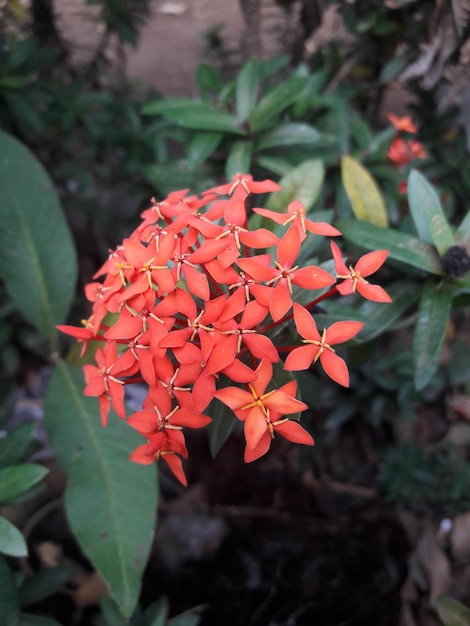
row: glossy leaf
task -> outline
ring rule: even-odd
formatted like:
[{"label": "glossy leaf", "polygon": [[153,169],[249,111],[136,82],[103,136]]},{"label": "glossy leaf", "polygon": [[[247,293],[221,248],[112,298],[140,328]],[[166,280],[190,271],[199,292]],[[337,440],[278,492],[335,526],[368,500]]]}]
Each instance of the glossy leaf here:
[{"label": "glossy leaf", "polygon": [[239,122],[243,122],[247,120],[250,114],[253,110],[256,104],[258,90],[259,76],[259,64],[257,60],[253,58],[246,63],[240,71],[237,78],[235,88],[235,97],[237,118]]},{"label": "glossy leaf", "polygon": [[165,626],[168,613],[168,602],[165,596],[163,596],[146,608],[144,615],[145,619],[145,626]]},{"label": "glossy leaf", "polygon": [[116,603],[113,599],[108,597],[102,596],[100,600],[102,626],[124,626],[128,625],[128,620],[125,619],[119,609]]},{"label": "glossy leaf", "polygon": [[245,131],[238,125],[237,119],[225,113],[221,113],[214,108],[206,104],[184,99],[173,99],[173,105],[169,104],[169,100],[164,100],[146,105],[143,110],[143,114],[155,114],[159,113],[169,121],[177,125],[187,128],[199,130],[215,131],[245,135]]},{"label": "glossy leaf", "polygon": [[0,131],[0,276],[15,306],[27,320],[54,343],[57,333],[55,326],[65,320],[74,295],[77,276],[77,264],[74,244],[51,180],[42,166],[28,149],[11,136]]},{"label": "glossy leaf", "polygon": [[73,566],[64,566],[50,567],[42,569],[25,578],[25,579],[19,590],[19,598],[21,607],[25,607],[43,600],[54,594],[62,588],[71,577],[73,570]]},{"label": "glossy leaf", "polygon": [[470,209],[465,216],[457,229],[455,235],[457,240],[466,241],[470,239]]},{"label": "glossy leaf", "polygon": [[[59,361],[56,365],[47,393],[44,406],[46,428],[59,465],[69,475],[65,497],[66,511],[70,526],[81,547],[106,583],[124,616],[128,617],[132,614],[139,595],[141,578],[150,549],[156,517],[157,489],[155,465],[143,466],[128,461],[129,454],[142,442],[141,438],[113,413],[106,429],[101,426],[98,401],[83,396],[83,380],[81,371]],[[93,511],[93,524],[90,523],[90,511]]]},{"label": "glossy leaf", "polygon": [[18,626],[18,594],[14,577],[5,559],[0,556],[0,623],[3,626]]},{"label": "glossy leaf", "polygon": [[325,173],[323,162],[318,159],[306,161],[294,168],[279,181],[282,190],[270,195],[266,204],[267,209],[281,212],[286,211],[288,204],[294,200],[299,200],[304,205],[306,212],[312,207],[318,198],[322,187]]},{"label": "glossy leaf", "polygon": [[13,557],[23,557],[28,555],[28,549],[26,543],[21,532],[9,521],[0,515],[0,553]]},{"label": "glossy leaf", "polygon": [[452,294],[450,288],[444,284],[437,285],[434,281],[429,280],[423,285],[419,303],[418,315],[413,340],[414,386],[419,390],[423,389],[429,382],[438,369],[444,340],[448,324],[452,301]]},{"label": "glossy leaf", "polygon": [[33,436],[38,424],[30,422],[19,426],[10,431],[5,438],[0,439],[0,468],[7,467],[16,463],[20,462],[30,446],[33,440]]},{"label": "glossy leaf", "polygon": [[436,602],[436,610],[440,620],[444,626],[470,626],[470,608],[453,598],[444,596],[439,598]]},{"label": "glossy leaf", "polygon": [[232,432],[237,423],[237,419],[233,413],[225,404],[214,399],[211,403],[207,412],[212,417],[213,421],[209,424],[208,429],[209,449],[214,459]]},{"label": "glossy leaf", "polygon": [[297,145],[310,145],[319,141],[321,134],[313,127],[307,124],[292,122],[277,126],[276,128],[265,133],[261,136],[256,145],[256,149],[260,151],[273,148],[291,147]]},{"label": "glossy leaf", "polygon": [[41,481],[50,470],[38,464],[32,463],[21,463],[0,470],[0,503],[4,504],[8,501],[22,494]]},{"label": "glossy leaf", "polygon": [[306,79],[295,77],[281,83],[273,89],[268,92],[249,116],[250,125],[253,132],[265,126],[271,126],[275,117],[290,106],[296,101],[299,92],[304,86]]},{"label": "glossy leaf", "polygon": [[227,180],[231,180],[235,174],[249,172],[251,168],[252,144],[251,142],[241,141],[237,141],[232,144],[227,160],[225,170]]},{"label": "glossy leaf", "polygon": [[223,138],[223,134],[214,132],[210,133],[200,133],[195,136],[187,148],[187,154],[188,164],[190,167],[194,167],[203,163],[219,146]]},{"label": "glossy leaf", "polygon": [[369,223],[360,221],[339,220],[334,224],[342,233],[344,238],[352,243],[362,246],[369,250],[388,249],[390,258],[403,262],[421,270],[438,275],[443,275],[444,272],[437,254],[433,246],[425,243],[420,240],[405,233],[390,229],[380,228]]},{"label": "glossy leaf", "polygon": [[375,180],[367,169],[362,166],[359,162],[349,156],[346,155],[341,158],[341,171],[342,181],[349,199],[351,203],[353,211],[357,219],[365,221],[379,227],[388,227],[388,216],[384,200]]},{"label": "glossy leaf", "polygon": [[411,170],[408,180],[408,199],[411,213],[420,239],[428,243],[434,244],[438,252],[441,256],[445,254],[450,247],[456,245],[455,239],[450,226],[446,218],[436,191],[422,174],[415,170]]}]

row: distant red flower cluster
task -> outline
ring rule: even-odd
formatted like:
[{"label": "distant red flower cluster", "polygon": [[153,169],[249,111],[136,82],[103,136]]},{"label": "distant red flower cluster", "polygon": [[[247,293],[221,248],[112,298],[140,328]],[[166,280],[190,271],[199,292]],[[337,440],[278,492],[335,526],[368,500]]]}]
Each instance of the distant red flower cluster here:
[{"label": "distant red flower cluster", "polygon": [[[342,234],[329,224],[308,219],[301,203],[294,200],[283,214],[256,207],[254,212],[287,228],[281,238],[264,228],[249,229],[245,201],[252,194],[278,191],[280,186],[269,180],[255,182],[250,175],[236,175],[231,183],[205,191],[200,197],[188,195],[188,190],[177,191],[143,211],[141,224],[108,258],[85,291],[94,309],[82,328],[59,326],[60,330],[83,343],[82,355],[92,339],[104,342],[95,352],[96,365],[84,364],[85,394],[99,399],[102,423],[106,425],[111,405],[121,418],[125,418],[124,385],[143,381],[149,388],[141,409],[128,417],[127,422],[148,440],[131,454],[132,460],[145,465],[163,458],[178,479],[186,485],[181,459],[188,457],[183,428],[200,428],[212,422],[205,412],[214,398],[225,404],[243,424],[246,441],[245,462],[253,461],[267,452],[276,434],[296,443],[313,444],[312,436],[294,419],[286,418],[308,408],[298,397],[295,380],[276,388],[273,378],[273,365],[280,362],[279,351],[268,334],[276,325],[292,320],[303,345],[282,348],[288,353],[283,369],[292,371],[307,369],[318,359],[327,375],[343,386],[349,386],[348,368],[332,347],[356,336],[364,324],[356,321],[338,321],[320,334],[308,307],[336,293],[347,295],[357,292],[370,300],[389,303],[390,297],[380,286],[370,284],[365,278],[379,269],[387,257],[386,250],[366,254],[352,267],[345,267],[338,245],[331,243],[337,277],[315,265],[301,267],[297,258],[308,232],[328,237]],[[301,290],[322,291],[306,308],[294,301]],[[108,325],[109,313],[116,319]]]},{"label": "distant red flower cluster", "polygon": [[[387,154],[388,158],[394,163],[397,168],[402,168],[408,165],[416,158],[422,159],[426,159],[428,155],[423,145],[418,141],[414,139],[404,138],[398,134],[393,140]],[[416,134],[418,130],[410,116],[399,117],[389,113],[388,118],[398,133]],[[407,189],[407,181],[403,180],[399,185],[399,193],[405,194]]]}]

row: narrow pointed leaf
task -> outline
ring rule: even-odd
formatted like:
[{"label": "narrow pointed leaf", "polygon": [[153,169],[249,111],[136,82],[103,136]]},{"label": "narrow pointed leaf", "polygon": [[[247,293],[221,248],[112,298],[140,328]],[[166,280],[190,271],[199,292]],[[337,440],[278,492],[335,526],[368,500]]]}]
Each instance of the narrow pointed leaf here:
[{"label": "narrow pointed leaf", "polygon": [[5,438],[0,440],[0,468],[7,467],[16,463],[20,462],[30,446],[31,446],[33,439],[33,435],[38,425],[32,421],[21,425],[11,430]]},{"label": "narrow pointed leaf", "polygon": [[42,166],[25,146],[7,134],[0,132],[0,275],[15,306],[28,321],[53,343],[57,334],[55,326],[63,321],[68,313],[75,290],[77,274],[77,263],[74,245],[51,180]]},{"label": "narrow pointed leaf", "polygon": [[39,602],[58,592],[70,579],[74,571],[72,566],[68,565],[44,568],[25,578],[19,592],[20,605],[23,607]]},{"label": "narrow pointed leaf", "polygon": [[226,165],[226,176],[227,180],[231,180],[235,174],[249,172],[251,168],[252,144],[251,142],[241,141],[235,141],[232,146],[229,153]]},{"label": "narrow pointed leaf", "polygon": [[434,247],[420,240],[405,233],[390,229],[381,228],[367,222],[343,220],[338,220],[334,225],[343,233],[343,237],[352,243],[362,246],[368,250],[381,249],[389,250],[391,258],[436,275],[443,275],[444,273],[440,260]]},{"label": "narrow pointed leaf", "polygon": [[246,63],[238,75],[235,87],[235,97],[237,117],[239,122],[245,122],[255,106],[258,92],[259,74],[259,64],[257,60],[253,58]]},{"label": "narrow pointed leaf", "polygon": [[49,470],[41,465],[33,463],[21,463],[0,470],[0,503],[3,504],[27,491],[42,480]]},{"label": "narrow pointed leaf", "polygon": [[312,207],[318,198],[322,187],[325,173],[323,161],[319,159],[305,161],[305,162],[294,168],[279,181],[282,190],[274,193],[269,196],[266,206],[268,209],[281,212],[287,211],[288,204],[295,199],[301,201],[307,211]]},{"label": "narrow pointed leaf", "polygon": [[419,390],[426,386],[438,369],[443,344],[448,324],[452,301],[452,292],[445,284],[438,285],[433,281],[429,280],[423,285],[419,303],[418,316],[413,339],[413,350],[414,376],[415,386]]},{"label": "narrow pointed leaf", "polygon": [[272,125],[272,121],[275,117],[294,103],[298,97],[298,94],[305,84],[306,78],[295,77],[283,82],[269,92],[260,102],[252,112],[249,117],[250,125],[253,131],[257,130],[265,125],[269,126]]},{"label": "narrow pointed leaf", "polygon": [[22,557],[27,556],[28,552],[27,546],[22,534],[13,524],[3,517],[0,516],[0,553],[13,557]]},{"label": "narrow pointed leaf", "polygon": [[415,170],[411,170],[408,180],[408,197],[411,214],[417,230],[420,239],[430,244],[434,244],[438,252],[442,256],[452,246],[456,246],[456,242],[450,226],[446,218],[436,191],[422,174]]},{"label": "narrow pointed leaf", "polygon": [[384,228],[388,226],[388,216],[384,200],[376,182],[368,170],[352,157],[346,155],[341,158],[341,171],[342,181],[356,218]]},{"label": "narrow pointed leaf", "polygon": [[307,124],[292,122],[290,123],[282,124],[274,129],[262,134],[256,145],[256,149],[260,151],[275,148],[290,147],[298,145],[311,145],[317,143],[321,138],[321,134],[313,127]]},{"label": "narrow pointed leaf", "polygon": [[10,569],[6,560],[0,556],[0,623],[3,626],[18,626],[18,594],[13,574]]},{"label": "narrow pointed leaf", "polygon": [[245,135],[245,131],[238,125],[237,119],[227,114],[219,112],[218,110],[206,104],[200,102],[184,99],[175,99],[171,101],[167,100],[159,101],[146,105],[143,110],[143,114],[160,114],[169,121],[185,128],[189,128],[198,130],[217,131]]},{"label": "narrow pointed leaf", "polygon": [[217,133],[214,132],[210,133],[201,133],[196,135],[187,148],[187,157],[189,166],[194,167],[203,163],[208,157],[212,155],[222,141],[223,135],[222,133]]},{"label": "narrow pointed leaf", "polygon": [[[141,578],[150,549],[156,517],[157,487],[155,465],[142,466],[127,460],[132,450],[142,443],[142,439],[127,424],[112,413],[106,430],[101,425],[98,402],[93,398],[83,397],[83,380],[81,371],[59,360],[54,370],[45,401],[45,420],[50,440],[59,464],[68,475],[69,479],[65,495],[66,512],[72,530],[80,545],[109,588],[124,616],[129,618],[135,607],[140,592]],[[93,520],[89,519],[93,510]]]}]

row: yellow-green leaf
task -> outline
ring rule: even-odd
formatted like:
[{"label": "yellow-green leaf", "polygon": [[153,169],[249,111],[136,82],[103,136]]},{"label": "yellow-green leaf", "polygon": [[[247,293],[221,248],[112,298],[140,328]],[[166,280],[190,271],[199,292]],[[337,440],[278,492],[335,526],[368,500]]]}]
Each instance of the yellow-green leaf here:
[{"label": "yellow-green leaf", "polygon": [[341,171],[342,181],[356,218],[384,228],[388,227],[388,216],[384,200],[375,180],[368,170],[352,157],[346,155],[341,158]]}]

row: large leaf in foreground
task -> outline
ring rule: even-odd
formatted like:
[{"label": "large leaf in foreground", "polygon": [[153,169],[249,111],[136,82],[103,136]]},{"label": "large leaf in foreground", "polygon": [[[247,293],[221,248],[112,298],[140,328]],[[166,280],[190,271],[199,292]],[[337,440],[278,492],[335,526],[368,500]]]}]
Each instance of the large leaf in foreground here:
[{"label": "large leaf in foreground", "polygon": [[59,464],[68,474],[69,479],[65,497],[67,514],[71,528],[81,546],[108,586],[124,616],[129,617],[132,613],[138,598],[142,573],[150,550],[155,523],[157,499],[157,485],[155,467],[137,465],[128,460],[130,452],[142,442],[140,437],[124,422],[112,414],[107,429],[101,426],[97,399],[83,397],[83,381],[81,371],[59,360],[52,377],[45,402],[46,427]]},{"label": "large leaf in foreground", "polygon": [[0,275],[15,306],[25,318],[45,336],[51,339],[56,336],[55,325],[63,322],[68,312],[75,290],[77,274],[77,265],[74,245],[51,180],[42,166],[28,149],[11,136],[0,131]]},{"label": "large leaf in foreground", "polygon": [[420,240],[405,233],[390,229],[381,228],[367,222],[343,220],[339,220],[334,224],[342,233],[344,238],[352,243],[362,246],[369,250],[385,249],[389,250],[390,258],[397,260],[433,274],[443,275],[444,271],[434,247]]},{"label": "large leaf in foreground", "polygon": [[424,285],[422,289],[419,304],[418,316],[413,341],[414,380],[416,388],[420,390],[428,384],[438,368],[452,304],[452,291],[446,284],[438,285],[429,279]]}]

